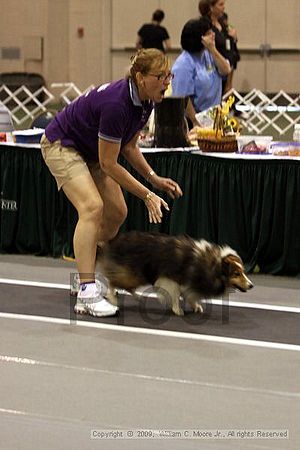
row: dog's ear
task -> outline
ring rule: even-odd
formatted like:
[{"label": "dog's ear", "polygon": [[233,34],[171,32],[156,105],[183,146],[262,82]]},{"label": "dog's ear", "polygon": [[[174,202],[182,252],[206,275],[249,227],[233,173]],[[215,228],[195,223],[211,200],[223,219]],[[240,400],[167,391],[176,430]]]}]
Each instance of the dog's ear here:
[{"label": "dog's ear", "polygon": [[240,261],[238,256],[234,255],[226,255],[222,260],[222,273],[227,276],[229,276],[231,272],[233,264]]}]

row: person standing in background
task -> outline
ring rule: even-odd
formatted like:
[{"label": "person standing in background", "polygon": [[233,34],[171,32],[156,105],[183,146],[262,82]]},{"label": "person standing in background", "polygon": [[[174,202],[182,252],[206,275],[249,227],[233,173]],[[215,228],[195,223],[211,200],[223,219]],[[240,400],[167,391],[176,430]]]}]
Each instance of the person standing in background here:
[{"label": "person standing in background", "polygon": [[229,24],[228,19],[228,15],[224,12],[223,16],[220,19],[221,23],[225,26],[227,33],[227,38],[230,42],[226,44],[228,49],[229,47],[232,54],[232,69],[230,73],[227,78],[226,83],[223,90],[224,94],[229,91],[233,88],[233,74],[237,67],[237,64],[240,60],[240,54],[237,45],[238,38],[237,37],[237,33],[236,29]]},{"label": "person standing in background", "polygon": [[216,48],[215,41],[215,35],[212,29],[211,22],[208,17],[202,17],[199,19],[193,19],[188,21],[184,26],[181,35],[181,45],[183,50],[174,63],[172,70],[174,77],[172,81],[172,95],[177,96],[185,96],[189,98],[186,110],[187,117],[190,121],[192,126],[196,126],[198,123],[195,117],[196,113],[208,109],[213,106],[220,104],[222,97],[222,77],[228,75],[231,69],[229,63]]},{"label": "person standing in background", "polygon": [[[221,20],[224,14],[225,10],[225,0],[200,0],[198,6],[201,17],[206,17],[211,20],[212,26],[212,30],[215,35],[215,44],[217,49],[223,57],[229,61],[232,70],[233,69],[235,57],[230,47],[231,42],[225,25]],[[224,77],[222,84],[222,92],[224,95],[227,81],[227,77]]]},{"label": "person standing in background", "polygon": [[160,25],[165,16],[164,11],[157,9],[152,16],[152,22],[144,24],[139,30],[136,43],[136,48],[156,48],[164,52],[165,52],[171,49],[171,43],[169,35],[167,29]]}]

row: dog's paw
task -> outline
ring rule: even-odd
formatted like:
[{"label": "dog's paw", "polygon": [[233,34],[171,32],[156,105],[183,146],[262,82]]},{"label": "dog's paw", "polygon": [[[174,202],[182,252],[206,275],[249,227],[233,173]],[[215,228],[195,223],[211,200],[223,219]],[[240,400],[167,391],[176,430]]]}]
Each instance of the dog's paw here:
[{"label": "dog's paw", "polygon": [[184,316],[184,312],[183,309],[178,306],[179,307],[173,307],[172,310],[173,311],[175,315],[180,316]]},{"label": "dog's paw", "polygon": [[194,308],[194,312],[196,313],[203,314],[204,312],[203,305],[202,307],[201,303],[195,303]]},{"label": "dog's paw", "polygon": [[114,290],[109,290],[106,296],[107,299],[112,305],[117,306],[118,306],[118,299],[116,293],[116,291]]}]

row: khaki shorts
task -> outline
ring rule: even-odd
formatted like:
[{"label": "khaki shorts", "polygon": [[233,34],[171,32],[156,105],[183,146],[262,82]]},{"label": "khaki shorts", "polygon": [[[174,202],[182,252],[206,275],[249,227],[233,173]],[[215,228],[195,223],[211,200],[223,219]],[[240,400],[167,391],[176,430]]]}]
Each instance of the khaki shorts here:
[{"label": "khaki shorts", "polygon": [[86,162],[77,150],[71,147],[63,147],[60,140],[51,143],[44,134],[41,139],[41,149],[42,155],[50,171],[56,180],[58,191],[67,182],[79,176],[86,174],[91,174],[96,184],[101,174],[100,166],[98,162],[92,162],[86,163]]}]

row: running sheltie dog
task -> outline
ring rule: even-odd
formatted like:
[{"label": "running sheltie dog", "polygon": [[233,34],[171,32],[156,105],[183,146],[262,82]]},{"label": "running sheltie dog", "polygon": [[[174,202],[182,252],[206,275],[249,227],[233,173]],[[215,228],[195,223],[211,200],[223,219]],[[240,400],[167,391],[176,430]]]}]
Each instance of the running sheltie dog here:
[{"label": "running sheltie dog", "polygon": [[177,315],[184,315],[183,310],[180,305],[180,297],[186,299],[192,307],[193,311],[203,313],[203,308],[200,300],[213,298],[224,295],[230,289],[237,289],[244,293],[254,286],[245,274],[241,259],[234,250],[227,246],[222,247],[204,240],[198,241],[186,236],[173,236],[141,232],[130,232],[119,235],[103,247],[98,253],[97,258],[102,272],[107,278],[109,282],[108,299],[113,304],[117,304],[116,289],[124,289],[133,294],[137,288],[149,284],[155,286],[160,301],[169,300],[173,312]]}]

